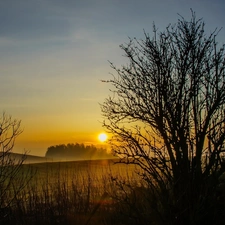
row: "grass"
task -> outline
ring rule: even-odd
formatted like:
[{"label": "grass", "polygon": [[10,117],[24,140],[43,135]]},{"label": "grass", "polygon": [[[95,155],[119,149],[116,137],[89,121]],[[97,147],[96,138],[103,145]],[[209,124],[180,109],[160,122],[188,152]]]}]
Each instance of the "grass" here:
[{"label": "grass", "polygon": [[[139,183],[138,177],[134,172],[135,166],[119,164],[114,164],[115,160],[96,160],[92,161],[58,162],[41,163],[37,164],[23,165],[21,176],[28,171],[35,171],[35,174],[26,187],[19,194],[15,195],[14,201],[10,203],[10,207],[5,208],[6,213],[2,208],[2,222],[9,224],[61,224],[67,225],[72,224],[96,224],[115,225],[124,224],[123,220],[129,222],[126,218],[127,214],[133,215],[128,210],[124,210],[125,203],[128,203],[126,197],[131,190],[129,187],[134,186]],[[120,182],[128,184],[126,188],[122,188]],[[130,206],[132,206],[132,202],[129,202]]]},{"label": "grass", "polygon": [[[182,224],[175,220],[177,215],[180,211],[179,207],[174,209],[173,200],[168,194],[168,192],[155,192],[148,188],[148,183],[136,173],[137,169],[134,165],[120,164],[114,164],[115,160],[92,160],[86,161],[41,163],[37,164],[23,165],[15,178],[15,183],[11,187],[7,189],[4,200],[13,199],[5,208],[1,203],[0,214],[0,224],[25,225],[54,225],[58,224],[69,225],[75,224],[82,225],[142,225],[147,223],[156,225],[167,224]],[[208,222],[200,224],[224,224],[224,197],[225,185],[221,186],[220,194],[215,198],[216,193],[212,193],[212,201],[207,203],[206,211],[203,212],[195,211],[198,220]],[[16,184],[20,185],[24,178],[28,180],[27,186],[23,188],[20,192],[16,192]],[[210,221],[203,218],[207,213],[210,214]],[[200,207],[196,206],[197,209],[203,209]]]}]

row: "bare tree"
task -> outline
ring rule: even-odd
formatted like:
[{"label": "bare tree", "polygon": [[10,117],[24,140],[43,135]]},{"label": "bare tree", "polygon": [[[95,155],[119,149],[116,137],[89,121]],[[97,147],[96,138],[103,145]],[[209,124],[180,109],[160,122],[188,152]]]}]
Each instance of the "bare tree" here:
[{"label": "bare tree", "polygon": [[22,169],[22,165],[27,155],[25,154],[18,158],[18,157],[13,156],[12,151],[14,147],[15,141],[18,135],[20,135],[22,131],[20,128],[20,121],[18,120],[12,119],[12,117],[7,115],[4,112],[0,120],[0,222],[9,222],[12,207],[12,204],[16,204],[18,199],[19,194],[27,184],[31,177],[31,171],[27,169],[25,172]]},{"label": "bare tree", "polygon": [[207,36],[203,19],[197,19],[193,11],[190,21],[185,20],[181,15],[176,25],[169,25],[164,32],[158,32],[153,25],[153,37],[144,32],[144,40],[129,39],[129,43],[120,46],[129,60],[128,64],[118,68],[110,62],[111,66],[118,74],[108,81],[112,86],[111,94],[100,107],[106,120],[102,124],[113,135],[110,143],[115,154],[121,158],[121,163],[136,164],[143,169],[141,175],[146,180],[150,190],[158,196],[158,209],[163,207],[164,214],[171,218],[170,222],[181,224],[194,224],[202,221],[202,216],[206,221],[211,215],[207,215],[210,199],[215,195],[219,177],[224,171],[225,109],[225,69],[224,46],[219,45],[216,40],[218,33],[217,29]]}]

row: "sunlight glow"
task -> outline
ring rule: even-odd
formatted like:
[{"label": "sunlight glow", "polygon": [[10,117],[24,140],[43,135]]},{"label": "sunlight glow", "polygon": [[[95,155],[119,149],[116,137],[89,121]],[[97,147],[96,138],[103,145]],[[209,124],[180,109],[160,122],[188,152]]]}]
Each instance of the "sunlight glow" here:
[{"label": "sunlight glow", "polygon": [[104,142],[106,141],[108,137],[107,136],[105,133],[100,133],[98,136],[99,141]]}]

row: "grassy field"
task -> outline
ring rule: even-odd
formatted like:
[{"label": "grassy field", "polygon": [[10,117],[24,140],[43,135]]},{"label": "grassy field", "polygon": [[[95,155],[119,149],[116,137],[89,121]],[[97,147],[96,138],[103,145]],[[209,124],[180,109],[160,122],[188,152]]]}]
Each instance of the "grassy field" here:
[{"label": "grassy field", "polygon": [[[135,171],[137,169],[133,166],[122,164],[115,164],[116,160],[90,160],[88,161],[58,162],[51,162],[31,164],[26,164],[22,166],[22,170],[20,171],[18,180],[24,179],[24,175],[29,181],[26,187],[15,195],[15,197],[6,211],[2,216],[2,222],[9,224],[65,224],[117,224],[132,224],[125,216],[130,216],[129,207],[132,208],[135,202],[128,202],[127,195],[131,194],[133,189],[141,184]],[[13,188],[8,191],[13,192]]]},{"label": "grassy field", "polygon": [[[121,164],[116,164],[116,160],[88,160],[86,161],[56,162],[50,162],[30,164],[24,164],[12,179],[10,185],[5,189],[0,181],[0,195],[1,199],[0,216],[0,224],[15,225],[55,225],[59,224],[68,225],[135,225],[152,224],[156,225],[173,224],[181,224],[176,220],[176,216],[180,209],[173,206],[173,199],[167,191],[163,192],[157,192],[157,189],[152,189],[148,184],[149,180],[146,181],[138,175],[139,170],[133,165]],[[224,219],[223,215],[224,209],[224,194],[220,194],[216,199],[211,198],[216,201],[207,202],[208,213],[219,220],[215,223],[220,225],[224,224]],[[203,214],[196,211],[196,219],[201,218]],[[7,190],[3,196],[1,190]],[[225,192],[223,187],[222,193]]]}]

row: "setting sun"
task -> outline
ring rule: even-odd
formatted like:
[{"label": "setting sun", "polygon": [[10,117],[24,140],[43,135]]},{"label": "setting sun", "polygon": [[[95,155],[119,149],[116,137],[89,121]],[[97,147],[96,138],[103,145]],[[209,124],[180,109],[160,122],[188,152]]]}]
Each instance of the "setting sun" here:
[{"label": "setting sun", "polygon": [[99,141],[104,142],[107,140],[107,135],[104,133],[100,133],[98,136]]}]

